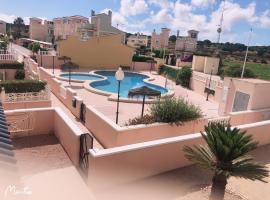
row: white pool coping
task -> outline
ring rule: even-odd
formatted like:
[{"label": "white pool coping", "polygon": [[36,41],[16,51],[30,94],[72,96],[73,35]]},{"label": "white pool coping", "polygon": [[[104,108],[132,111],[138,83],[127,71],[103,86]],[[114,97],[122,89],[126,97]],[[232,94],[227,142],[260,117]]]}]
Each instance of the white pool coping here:
[{"label": "white pool coping", "polygon": [[[71,82],[79,83],[83,83],[83,87],[87,90],[93,93],[105,96],[107,96],[109,101],[117,101],[118,99],[118,95],[114,93],[104,91],[96,89],[90,86],[91,83],[100,81],[108,79],[107,78],[107,77],[97,74],[94,72],[101,71],[116,71],[114,70],[93,70],[88,73],[80,72],[71,72],[71,74],[72,74],[93,75],[102,78],[98,80],[78,80],[72,79],[70,80]],[[163,86],[161,86],[153,83],[151,82],[155,80],[155,78],[151,75],[135,72],[127,71],[129,73],[139,74],[149,77],[142,80],[146,83],[147,83],[161,87]],[[121,102],[134,103],[142,102],[142,99],[136,98],[128,98],[120,97],[119,101]],[[169,91],[166,93],[161,95],[161,98],[174,96],[174,91],[170,90],[166,88]],[[154,103],[154,102],[158,101],[158,98],[154,98],[152,99],[145,99],[145,103]],[[69,81],[69,78],[64,78],[59,75],[58,74],[57,79],[64,81]],[[68,73],[63,73],[60,75],[65,74],[70,74]]]}]

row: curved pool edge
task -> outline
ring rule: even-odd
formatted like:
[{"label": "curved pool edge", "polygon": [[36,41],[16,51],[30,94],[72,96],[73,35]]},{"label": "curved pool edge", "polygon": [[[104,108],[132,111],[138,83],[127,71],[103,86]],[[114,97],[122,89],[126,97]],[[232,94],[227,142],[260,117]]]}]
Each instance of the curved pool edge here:
[{"label": "curved pool edge", "polygon": [[[101,78],[100,80],[93,80],[89,82],[95,81],[99,81],[107,79],[106,78],[106,77],[96,74],[91,74],[91,72],[71,72],[71,74],[75,74],[88,75],[93,75],[97,76]],[[69,81],[69,78],[64,78],[60,76],[60,75],[64,75],[68,74],[67,75],[70,73],[62,73],[59,75],[56,75],[55,77],[60,80],[65,81]],[[78,83],[84,83],[89,80],[84,80],[70,79],[71,82]]]},{"label": "curved pool edge", "polygon": [[[96,89],[90,86],[90,83],[97,82],[101,80],[94,80],[92,81],[85,81],[83,85],[85,89],[93,93],[105,96],[107,96],[109,101],[117,101],[118,99],[118,98],[117,94]],[[144,101],[141,99],[140,99],[120,97],[119,100],[120,102],[133,103],[138,103]],[[143,80],[146,84],[147,83],[162,87],[162,86],[152,83],[155,79],[152,75],[148,75],[142,74],[148,77]],[[175,92],[166,88],[169,91],[166,93],[161,95],[161,98],[174,96]],[[154,103],[159,100],[156,98],[154,99],[145,99],[145,103],[152,104],[150,103]],[[114,70],[96,70],[89,72],[89,74],[103,76],[95,73],[95,72],[100,71],[116,71]],[[140,73],[128,71],[129,73],[140,74]],[[106,80],[107,78],[108,77],[103,77],[104,79],[102,80]]]}]

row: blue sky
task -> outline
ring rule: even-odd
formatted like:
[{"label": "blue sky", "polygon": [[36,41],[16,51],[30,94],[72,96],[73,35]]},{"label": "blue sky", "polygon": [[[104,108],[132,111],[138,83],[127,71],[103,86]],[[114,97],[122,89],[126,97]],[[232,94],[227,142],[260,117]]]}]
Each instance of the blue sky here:
[{"label": "blue sky", "polygon": [[171,34],[175,34],[178,29],[181,35],[185,35],[187,30],[192,29],[196,29],[200,31],[199,39],[209,39],[213,41],[217,41],[217,35],[216,30],[220,20],[221,12],[222,8],[225,8],[224,14],[223,31],[221,42],[236,42],[247,43],[248,33],[251,27],[254,29],[252,37],[252,45],[270,45],[270,0],[227,0],[224,7],[224,2],[220,0],[75,0],[48,0],[44,1],[36,0],[0,0],[0,19],[10,22],[17,16],[22,16],[27,23],[29,17],[35,16],[50,19],[57,17],[73,15],[77,15],[89,16],[92,9],[99,13],[109,9],[113,11],[113,24],[126,31],[131,32],[142,32],[150,35],[154,28],[159,31],[161,27],[167,27],[171,29]]}]

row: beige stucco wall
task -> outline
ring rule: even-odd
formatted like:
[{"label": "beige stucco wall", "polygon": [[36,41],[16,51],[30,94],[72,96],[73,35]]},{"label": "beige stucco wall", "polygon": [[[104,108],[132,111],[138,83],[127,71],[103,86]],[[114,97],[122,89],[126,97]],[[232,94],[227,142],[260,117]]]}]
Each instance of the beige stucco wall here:
[{"label": "beige stucco wall", "polygon": [[71,57],[73,62],[77,63],[80,67],[103,68],[117,68],[120,66],[131,66],[132,59],[133,53],[133,49],[121,43],[121,35],[111,35],[109,36],[93,37],[86,41],[80,41],[76,36],[71,36],[66,40],[58,42],[58,50],[61,56],[66,56]]},{"label": "beige stucco wall", "polygon": [[224,115],[228,114],[228,113],[232,112],[233,104],[234,104],[235,94],[237,91],[250,95],[250,98],[248,104],[247,110],[251,110],[264,109],[270,108],[270,82],[257,79],[243,79],[231,78],[227,77],[224,81],[224,87],[228,89],[228,93],[226,97],[226,99],[221,100],[220,103],[219,110],[219,114]]},{"label": "beige stucco wall", "polygon": [[203,72],[204,70],[205,57],[201,56],[193,56],[192,68],[194,71]]},{"label": "beige stucco wall", "polygon": [[29,131],[24,132],[20,132],[15,134],[12,133],[12,137],[23,137],[31,135],[50,134],[55,134],[58,139],[60,144],[62,145],[70,159],[75,166],[79,166],[79,162],[80,140],[80,134],[84,134],[65,113],[59,108],[37,108],[33,109],[21,109],[17,110],[5,111],[8,120],[12,116],[18,116],[19,113],[26,114],[31,114],[33,117],[33,129]]},{"label": "beige stucco wall", "polygon": [[6,110],[23,109],[34,108],[36,108],[51,107],[51,100],[47,100],[49,101],[36,101],[20,102],[3,102],[3,108]]},{"label": "beige stucco wall", "polygon": [[215,57],[205,57],[204,72],[204,73],[209,74],[211,74],[211,70],[212,72],[212,74],[216,74],[218,73],[218,71],[220,59]]},{"label": "beige stucco wall", "polygon": [[206,74],[210,74],[212,70],[212,74],[214,74],[214,75],[218,73],[219,63],[219,58],[214,57],[200,56],[195,56],[195,55],[193,56],[192,69],[195,71],[202,72]]},{"label": "beige stucco wall", "polygon": [[[203,144],[203,141],[199,133],[198,133],[188,135],[158,140],[154,141],[120,147],[110,149],[106,149],[98,151],[91,150],[89,157],[91,165],[89,169],[89,180],[95,187],[109,187],[117,184],[121,184],[144,178],[189,165],[192,164],[187,161],[184,155],[183,148],[186,145],[190,146],[194,145]],[[237,127],[243,130],[246,130],[248,134],[253,136],[254,140],[259,142],[259,146],[269,144],[270,138],[269,130],[270,126],[270,120],[256,123],[239,126]]]}]

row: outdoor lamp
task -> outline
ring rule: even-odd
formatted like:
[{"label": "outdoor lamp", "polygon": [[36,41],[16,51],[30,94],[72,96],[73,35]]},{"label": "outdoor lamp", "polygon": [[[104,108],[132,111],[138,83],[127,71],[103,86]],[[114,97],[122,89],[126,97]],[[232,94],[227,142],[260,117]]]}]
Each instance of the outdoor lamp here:
[{"label": "outdoor lamp", "polygon": [[116,71],[115,76],[115,78],[118,82],[118,93],[117,104],[116,119],[116,124],[118,124],[119,107],[120,89],[120,86],[121,82],[124,78],[124,73],[121,67],[118,67],[120,68]]},{"label": "outdoor lamp", "polygon": [[121,67],[118,67],[120,68],[116,71],[115,76],[116,80],[118,81],[122,81],[124,78],[124,73]]}]

